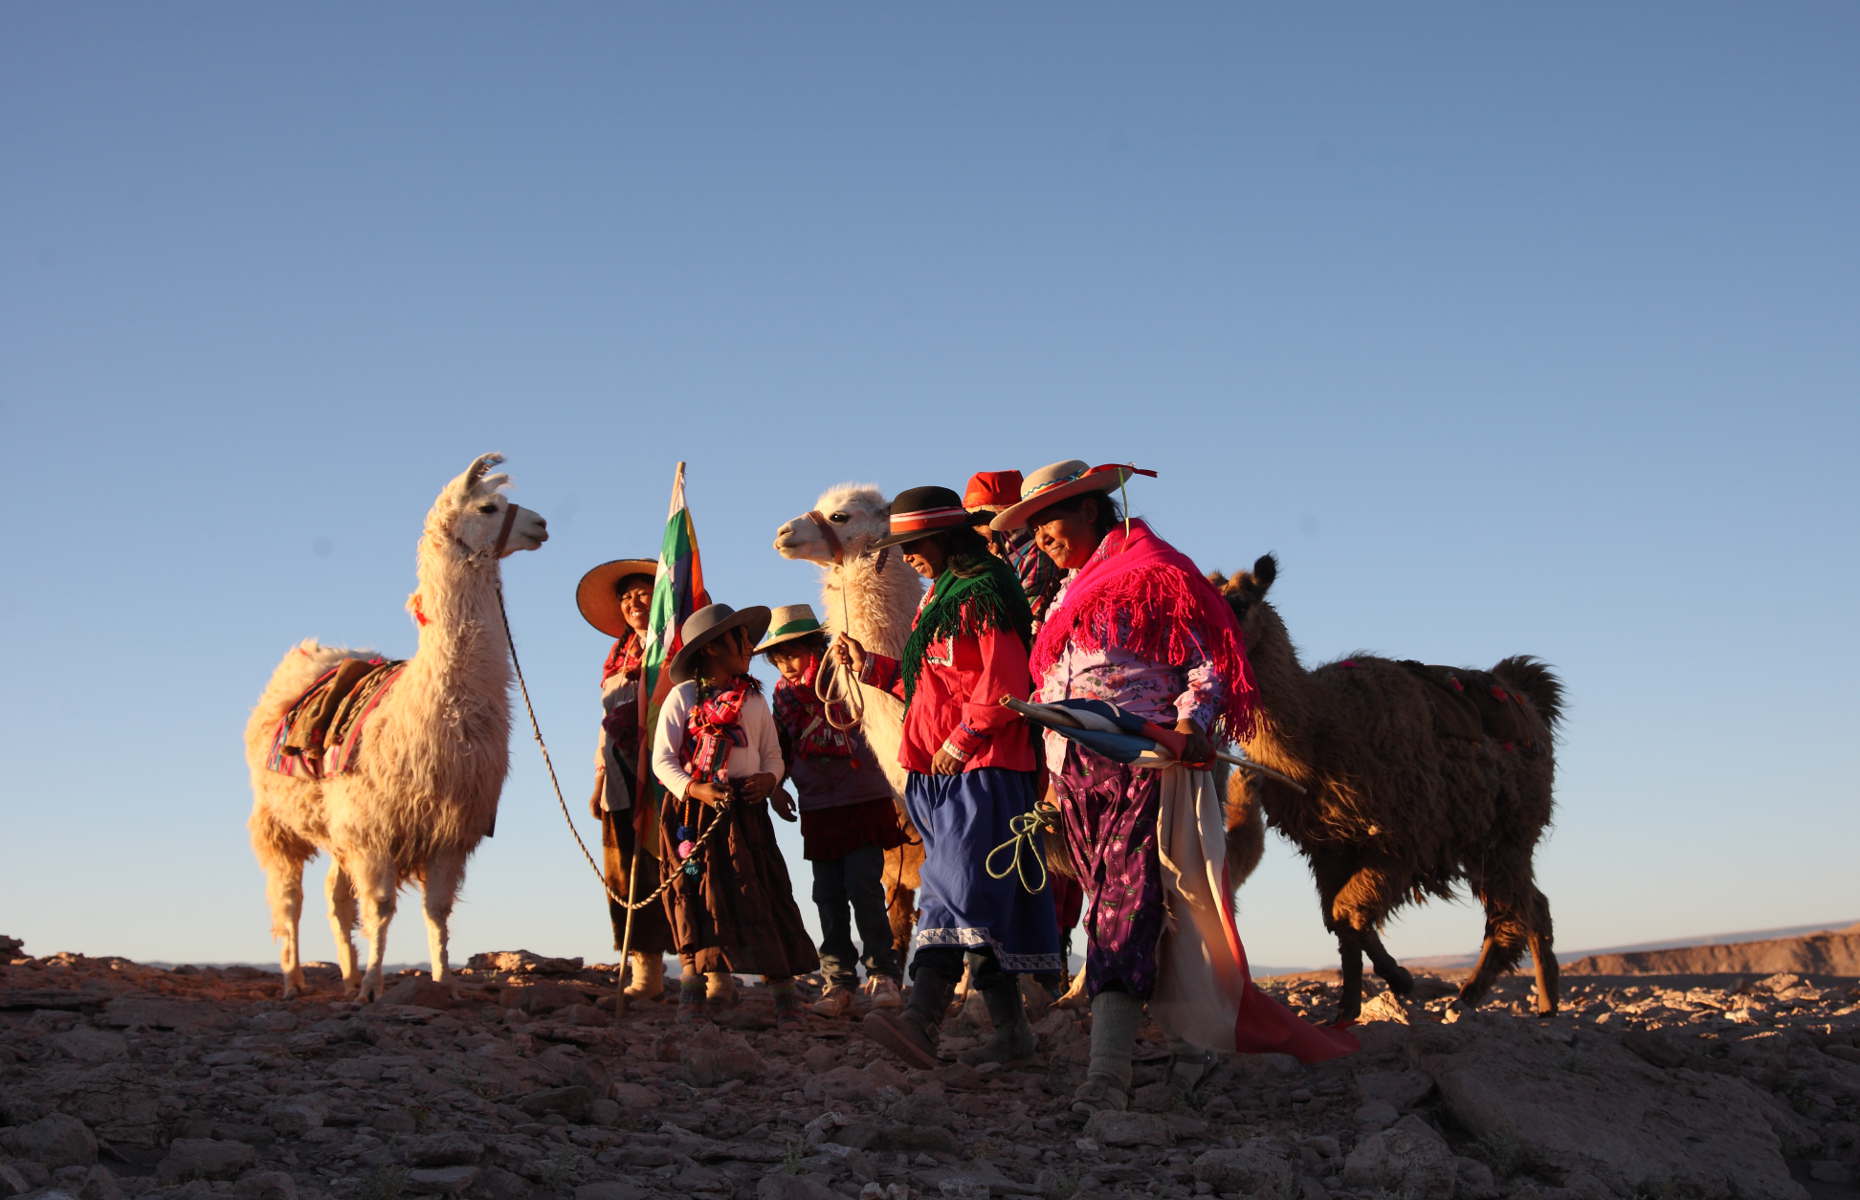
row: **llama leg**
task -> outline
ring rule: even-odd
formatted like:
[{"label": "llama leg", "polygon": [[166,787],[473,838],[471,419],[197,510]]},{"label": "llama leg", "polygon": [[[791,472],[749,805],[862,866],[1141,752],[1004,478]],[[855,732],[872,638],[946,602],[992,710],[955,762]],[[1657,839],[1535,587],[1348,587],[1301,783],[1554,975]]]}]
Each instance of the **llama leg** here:
[{"label": "llama leg", "polygon": [[1483,999],[1498,976],[1511,970],[1521,958],[1527,939],[1525,923],[1519,918],[1518,911],[1505,901],[1493,896],[1481,896],[1487,911],[1486,939],[1473,973],[1461,987],[1457,1002],[1468,1008],[1475,1006]]},{"label": "llama leg", "polygon": [[1341,976],[1339,1001],[1337,1017],[1340,1022],[1354,1022],[1360,1015],[1362,1000],[1362,979],[1363,953],[1354,929],[1341,925],[1335,931],[1339,947]]},{"label": "llama leg", "polygon": [[303,861],[276,854],[264,862],[267,878],[267,897],[272,915],[272,935],[280,941],[280,964],[284,982],[283,999],[292,999],[306,989],[300,961],[299,933],[302,902],[302,885]]},{"label": "llama leg", "polygon": [[1352,1022],[1360,1015],[1361,1001],[1362,954],[1354,930],[1349,923],[1338,918],[1337,899],[1339,893],[1352,874],[1348,863],[1334,858],[1313,856],[1312,867],[1319,893],[1321,914],[1326,928],[1336,937],[1339,949],[1341,974],[1337,1018],[1341,1022]]},{"label": "llama leg", "polygon": [[1557,1013],[1559,1003],[1558,988],[1559,967],[1553,950],[1553,928],[1548,902],[1541,892],[1533,888],[1532,918],[1527,935],[1529,947],[1534,963],[1536,983],[1535,1011],[1541,1018]]},{"label": "llama leg", "polygon": [[1409,891],[1409,882],[1405,875],[1379,867],[1362,867],[1351,875],[1333,902],[1333,918],[1341,925],[1348,925],[1354,933],[1357,946],[1367,954],[1376,972],[1396,995],[1405,996],[1413,991],[1413,977],[1389,953],[1380,940],[1378,928],[1399,898]]},{"label": "llama leg", "polygon": [[383,988],[382,978],[387,932],[397,905],[397,878],[391,858],[357,855],[348,859],[346,865],[358,898],[363,935],[368,945],[368,961],[355,998],[363,1002],[379,999]]},{"label": "llama leg", "polygon": [[902,966],[908,961],[916,920],[915,891],[899,884],[891,887],[888,898],[887,911],[896,961]]},{"label": "llama leg", "polygon": [[423,906],[428,936],[433,980],[442,982],[449,977],[448,950],[448,929],[449,917],[464,874],[465,858],[463,853],[452,852],[436,855],[428,862],[423,890]]},{"label": "llama leg", "polygon": [[328,910],[344,992],[352,996],[359,985],[356,953],[352,937],[358,920],[357,900],[353,885],[339,858],[332,861],[325,883]]}]

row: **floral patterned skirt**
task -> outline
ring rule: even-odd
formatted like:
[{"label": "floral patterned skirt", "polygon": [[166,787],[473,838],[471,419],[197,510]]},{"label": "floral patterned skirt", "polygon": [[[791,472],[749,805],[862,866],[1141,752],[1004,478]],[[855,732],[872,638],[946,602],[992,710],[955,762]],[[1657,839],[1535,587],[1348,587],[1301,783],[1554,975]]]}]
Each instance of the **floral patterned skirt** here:
[{"label": "floral patterned skirt", "polygon": [[1086,932],[1085,989],[1090,996],[1108,988],[1148,1000],[1156,984],[1159,945],[1167,922],[1158,840],[1161,793],[1159,772],[1118,763],[1075,744],[1069,744],[1060,774],[1053,780],[1070,857],[1086,896],[1083,923]]}]

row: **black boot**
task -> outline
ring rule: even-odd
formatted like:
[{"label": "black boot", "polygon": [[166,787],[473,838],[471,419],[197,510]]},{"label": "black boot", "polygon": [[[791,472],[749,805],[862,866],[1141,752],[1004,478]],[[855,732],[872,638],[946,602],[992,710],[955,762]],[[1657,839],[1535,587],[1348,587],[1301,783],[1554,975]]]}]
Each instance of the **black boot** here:
[{"label": "black boot", "polygon": [[902,1010],[872,1010],[861,1022],[861,1031],[865,1036],[892,1051],[911,1065],[930,1069],[941,1064],[936,1052],[940,1024],[947,1010],[960,975],[935,962],[919,962],[914,973],[914,984],[908,1004]]},{"label": "black boot", "polygon": [[979,985],[994,1027],[993,1036],[982,1045],[962,1054],[959,1059],[966,1064],[1009,1063],[1029,1057],[1036,1049],[1036,1040],[1029,1025],[1023,1000],[1016,976],[1004,973],[996,973]]}]

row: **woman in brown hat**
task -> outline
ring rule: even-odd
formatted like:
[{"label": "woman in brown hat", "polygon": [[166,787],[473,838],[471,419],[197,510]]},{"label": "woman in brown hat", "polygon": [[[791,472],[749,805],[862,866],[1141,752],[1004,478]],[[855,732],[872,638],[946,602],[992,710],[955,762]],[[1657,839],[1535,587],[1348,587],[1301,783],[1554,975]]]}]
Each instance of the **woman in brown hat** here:
[{"label": "woman in brown hat", "polygon": [[[625,943],[627,909],[612,897],[643,899],[660,884],[656,806],[634,804],[642,762],[640,676],[657,562],[644,559],[623,559],[603,563],[585,573],[575,595],[582,615],[594,628],[616,639],[602,668],[601,687],[604,712],[590,812],[601,825],[605,875],[615,950]],[[662,900],[635,911],[629,948],[630,979],[624,993],[628,998],[653,999],[663,993],[664,955],[673,949],[671,930]],[[629,892],[630,874],[637,860],[640,877]],[[643,832],[645,851],[638,854]]]},{"label": "woman in brown hat", "polygon": [[682,627],[683,646],[666,668],[675,685],[661,706],[652,749],[655,776],[668,792],[662,823],[661,857],[672,876],[670,915],[681,966],[680,1020],[694,1019],[704,1003],[720,1006],[733,1002],[732,973],[760,974],[773,990],[777,1023],[800,1019],[792,976],[816,969],[819,957],[795,903],[791,881],[768,814],[772,804],[785,820],[795,820],[793,801],[778,786],[785,772],[777,730],[758,681],[748,674],[753,646],[769,627],[770,609],[758,606],[739,611],[714,603],[691,614]]}]

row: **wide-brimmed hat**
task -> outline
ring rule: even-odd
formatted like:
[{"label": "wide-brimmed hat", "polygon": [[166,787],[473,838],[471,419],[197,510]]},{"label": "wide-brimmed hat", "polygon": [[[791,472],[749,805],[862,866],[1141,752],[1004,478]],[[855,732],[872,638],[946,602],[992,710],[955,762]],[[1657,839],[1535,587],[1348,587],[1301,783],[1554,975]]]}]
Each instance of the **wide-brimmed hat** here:
[{"label": "wide-brimmed hat", "polygon": [[1035,513],[1071,497],[1091,493],[1107,493],[1121,486],[1132,475],[1155,476],[1155,472],[1124,464],[1107,464],[1093,467],[1076,458],[1051,464],[1028,475],[1021,485],[1019,501],[996,515],[989,525],[993,530],[1004,532],[1024,527]]},{"label": "wide-brimmed hat", "polygon": [[754,649],[755,653],[760,654],[783,643],[825,631],[808,603],[776,607],[773,611],[766,637]]},{"label": "wide-brimmed hat", "polygon": [[962,502],[966,508],[973,510],[988,510],[991,514],[1017,503],[1023,476],[1019,470],[980,471],[971,476],[965,489]]},{"label": "wide-brimmed hat", "polygon": [[949,488],[931,485],[908,489],[898,494],[890,504],[889,532],[872,543],[874,550],[915,540],[942,530],[972,525],[986,519],[986,514],[973,514],[964,506],[962,498]]},{"label": "wide-brimmed hat", "polygon": [[704,647],[730,631],[740,628],[747,631],[752,644],[760,640],[768,627],[771,615],[767,606],[752,606],[739,611],[725,604],[711,604],[692,613],[681,627],[682,647],[672,660],[667,671],[673,683],[683,683],[690,678],[699,653]]},{"label": "wide-brimmed hat", "polygon": [[590,625],[611,637],[624,638],[632,632],[621,612],[617,584],[629,576],[642,575],[650,582],[656,578],[657,559],[619,559],[600,564],[586,572],[577,585],[576,602],[580,612]]}]

